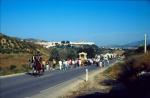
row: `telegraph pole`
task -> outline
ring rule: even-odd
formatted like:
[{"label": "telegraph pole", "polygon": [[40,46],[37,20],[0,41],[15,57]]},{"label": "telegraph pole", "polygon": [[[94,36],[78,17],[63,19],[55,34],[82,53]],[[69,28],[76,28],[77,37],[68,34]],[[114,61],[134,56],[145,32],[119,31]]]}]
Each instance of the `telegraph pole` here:
[{"label": "telegraph pole", "polygon": [[145,33],[145,42],[144,49],[144,53],[148,52],[147,51],[147,35]]}]

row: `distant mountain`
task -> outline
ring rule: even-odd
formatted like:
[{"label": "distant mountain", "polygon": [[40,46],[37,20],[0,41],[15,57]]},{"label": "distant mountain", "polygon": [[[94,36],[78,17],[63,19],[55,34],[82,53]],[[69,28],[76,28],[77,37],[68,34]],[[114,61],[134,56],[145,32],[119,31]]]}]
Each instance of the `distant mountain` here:
[{"label": "distant mountain", "polygon": [[[121,46],[125,47],[135,47],[144,46],[144,40],[139,41],[133,42],[123,45]],[[150,43],[150,39],[147,40],[147,45],[149,45]]]},{"label": "distant mountain", "polygon": [[[141,46],[144,46],[144,40],[140,40],[142,41],[137,41],[126,44],[122,45],[113,45],[101,46],[99,47],[112,48],[122,48],[135,49]],[[150,39],[147,40],[147,45],[150,45]]]}]

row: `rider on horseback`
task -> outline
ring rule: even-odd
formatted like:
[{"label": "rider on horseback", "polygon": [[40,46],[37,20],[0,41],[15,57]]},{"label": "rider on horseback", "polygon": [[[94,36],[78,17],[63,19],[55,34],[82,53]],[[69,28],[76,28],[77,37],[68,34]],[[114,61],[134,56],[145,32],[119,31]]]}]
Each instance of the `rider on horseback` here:
[{"label": "rider on horseback", "polygon": [[39,75],[44,72],[43,69],[44,69],[42,65],[42,58],[40,52],[38,51],[35,55],[34,57],[33,55],[33,62],[34,60],[33,67],[33,74],[39,74]]}]

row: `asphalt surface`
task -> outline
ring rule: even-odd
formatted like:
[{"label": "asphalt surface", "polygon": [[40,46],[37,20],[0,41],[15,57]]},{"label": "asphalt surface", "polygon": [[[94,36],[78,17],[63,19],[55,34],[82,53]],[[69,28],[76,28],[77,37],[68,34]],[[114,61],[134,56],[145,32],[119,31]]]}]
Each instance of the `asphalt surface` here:
[{"label": "asphalt surface", "polygon": [[4,78],[0,79],[0,98],[26,98],[37,94],[42,90],[49,88],[64,82],[70,80],[83,74],[85,74],[85,69],[88,68],[89,70],[89,72],[97,69],[98,67],[94,66],[96,65],[92,65],[87,67],[77,68],[69,69],[66,71],[55,70],[50,72],[45,72],[44,75],[40,76],[32,76],[27,74],[19,76],[13,77]]},{"label": "asphalt surface", "polygon": [[[80,67],[69,69],[65,71],[66,70],[61,70],[48,71],[43,74],[45,75],[39,76],[35,76],[37,77],[27,74],[18,76],[3,78],[0,79],[0,98],[27,98],[31,96],[39,94],[40,92],[41,91],[57,85],[70,80],[82,75],[85,74],[85,71],[86,67],[89,71],[90,72],[100,68],[95,65],[89,65],[91,66]],[[111,60],[110,63],[111,64],[117,60]],[[108,64],[105,65],[108,66]]]}]

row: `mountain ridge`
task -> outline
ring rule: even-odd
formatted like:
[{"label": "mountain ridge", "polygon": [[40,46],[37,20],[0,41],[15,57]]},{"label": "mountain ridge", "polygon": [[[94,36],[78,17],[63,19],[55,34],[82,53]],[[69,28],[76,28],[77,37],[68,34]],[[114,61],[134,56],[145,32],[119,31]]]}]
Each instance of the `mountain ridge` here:
[{"label": "mountain ridge", "polygon": [[[137,41],[133,42],[123,45],[125,47],[135,47],[144,46],[145,42],[144,40],[139,40],[141,41]],[[147,40],[147,45],[149,45],[150,43],[150,39]]]}]

